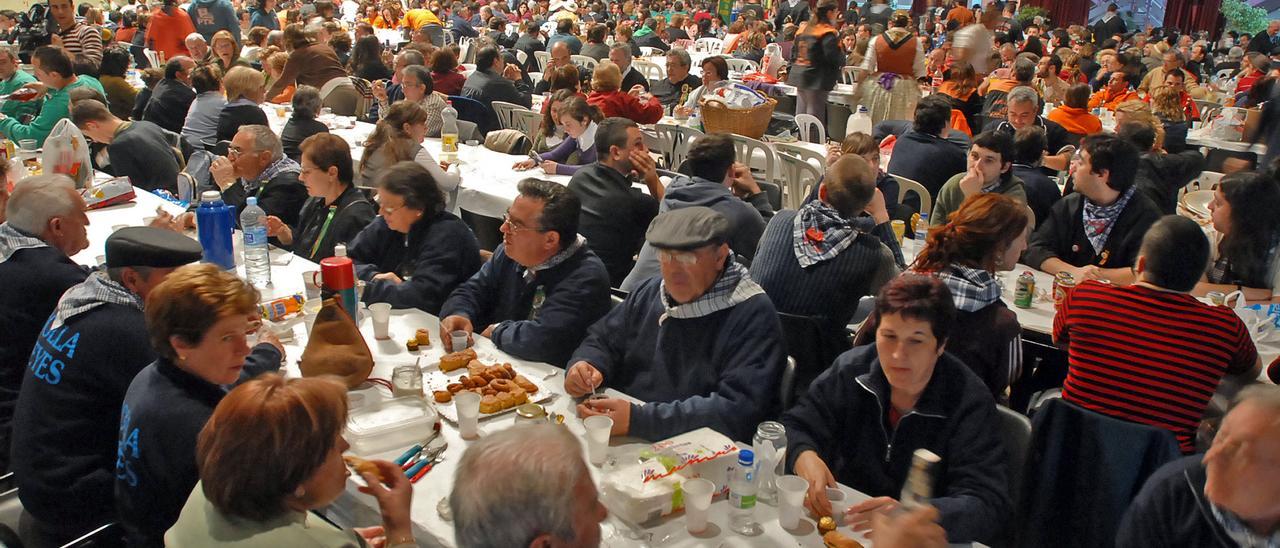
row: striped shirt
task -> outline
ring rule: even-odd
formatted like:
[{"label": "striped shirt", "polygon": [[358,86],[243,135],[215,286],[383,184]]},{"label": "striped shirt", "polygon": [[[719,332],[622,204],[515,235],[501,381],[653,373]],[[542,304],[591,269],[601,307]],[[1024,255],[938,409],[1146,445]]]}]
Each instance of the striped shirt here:
[{"label": "striped shirt", "polygon": [[1258,356],[1247,329],[1231,308],[1206,305],[1190,295],[1160,291],[1142,286],[1117,287],[1095,281],[1080,284],[1064,302],[1054,320],[1054,340],[1068,343],[1069,368],[1062,395],[1066,400],[1091,410],[1116,418],[1166,429],[1174,433],[1184,454],[1193,452],[1196,429],[1217,386],[1225,374],[1250,371]]},{"label": "striped shirt", "polygon": [[59,33],[63,42],[62,46],[72,58],[74,63],[77,54],[82,54],[96,68],[101,63],[103,51],[102,31],[95,26],[87,25],[78,21],[73,27]]}]

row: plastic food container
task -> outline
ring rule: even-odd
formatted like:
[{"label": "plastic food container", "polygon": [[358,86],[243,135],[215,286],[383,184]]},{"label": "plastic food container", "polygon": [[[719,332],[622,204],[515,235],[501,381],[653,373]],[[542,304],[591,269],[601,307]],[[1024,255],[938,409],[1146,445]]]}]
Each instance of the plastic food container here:
[{"label": "plastic food container", "polygon": [[354,453],[362,455],[370,455],[408,447],[424,439],[432,433],[434,424],[440,419],[435,409],[422,398],[412,397],[404,397],[385,400],[352,410],[349,415],[346,430],[346,437]]}]

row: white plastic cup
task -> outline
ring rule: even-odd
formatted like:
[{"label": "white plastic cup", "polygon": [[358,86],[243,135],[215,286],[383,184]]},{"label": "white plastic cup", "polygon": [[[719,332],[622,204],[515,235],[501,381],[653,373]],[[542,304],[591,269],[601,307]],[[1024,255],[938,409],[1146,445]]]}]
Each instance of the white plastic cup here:
[{"label": "white plastic cup", "polygon": [[475,439],[479,437],[478,422],[481,396],[473,392],[461,391],[454,395],[454,400],[458,418],[458,425],[461,436],[465,439]]},{"label": "white plastic cup", "polygon": [[452,351],[457,352],[464,350],[469,347],[468,342],[469,334],[465,331],[459,330],[450,332],[452,347]]},{"label": "white plastic cup", "polygon": [[596,415],[584,419],[583,424],[586,432],[589,460],[592,465],[601,466],[606,460],[610,435],[614,422],[612,418],[604,415]]},{"label": "white plastic cup", "polygon": [[837,488],[825,488],[826,495],[831,505],[832,511],[832,517],[837,525],[844,525],[844,516],[846,511],[850,506],[845,493],[841,490]]},{"label": "white plastic cup", "polygon": [[775,482],[779,496],[778,501],[779,524],[784,529],[791,530],[798,527],[803,508],[803,501],[809,487],[809,482],[803,478],[795,475],[788,475],[777,478]]},{"label": "white plastic cup", "polygon": [[321,291],[321,287],[315,283],[319,278],[319,271],[312,270],[303,272],[301,274],[303,282],[304,292],[304,296],[308,301],[313,300],[319,300],[322,296]]},{"label": "white plastic cup", "polygon": [[687,531],[692,534],[702,533],[707,527],[709,509],[715,489],[714,483],[704,478],[695,478],[684,481],[682,485],[684,500]]},{"label": "white plastic cup", "polygon": [[388,303],[374,303],[367,306],[372,318],[375,339],[380,340],[388,340],[391,338],[389,332],[389,318],[392,306]]}]

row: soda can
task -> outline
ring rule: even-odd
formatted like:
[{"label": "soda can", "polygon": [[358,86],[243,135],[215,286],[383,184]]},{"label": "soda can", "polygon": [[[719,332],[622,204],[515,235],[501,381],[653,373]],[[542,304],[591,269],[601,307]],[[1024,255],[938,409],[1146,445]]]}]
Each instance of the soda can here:
[{"label": "soda can", "polygon": [[1027,270],[1020,274],[1016,280],[1014,295],[1014,306],[1021,308],[1031,308],[1034,300],[1035,288],[1035,278],[1031,271]]},{"label": "soda can", "polygon": [[1206,294],[1206,298],[1215,306],[1225,306],[1225,293],[1218,291],[1211,291]]},{"label": "soda can", "polygon": [[296,294],[268,302],[259,305],[259,311],[263,319],[274,322],[279,321],[288,316],[301,311],[305,298],[300,294]]},{"label": "soda can", "polygon": [[1054,277],[1053,288],[1053,299],[1056,306],[1060,306],[1067,296],[1076,286],[1076,282],[1071,274],[1067,272],[1060,272]]}]

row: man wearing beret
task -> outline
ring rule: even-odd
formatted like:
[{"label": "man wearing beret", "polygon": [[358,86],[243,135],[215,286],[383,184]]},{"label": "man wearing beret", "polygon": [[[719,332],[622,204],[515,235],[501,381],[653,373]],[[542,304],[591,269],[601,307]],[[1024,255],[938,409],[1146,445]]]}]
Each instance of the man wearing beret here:
[{"label": "man wearing beret", "polygon": [[[156,359],[144,320],[143,305],[150,291],[177,267],[201,260],[201,245],[185,235],[159,228],[131,227],[117,230],[106,240],[106,269],[95,272],[82,283],[67,290],[42,328],[26,369],[15,412],[13,451],[15,476],[24,508],[21,525],[23,539],[37,539],[35,546],[62,544],[116,518],[113,495],[120,408],[134,375]],[[280,350],[259,346],[249,358],[267,364],[280,362]],[[280,344],[266,329],[259,338],[268,346]]]},{"label": "man wearing beret", "polygon": [[592,399],[578,406],[580,416],[607,415],[614,420],[613,434],[658,440],[706,426],[735,439],[750,439],[758,423],[775,414],[778,406],[778,383],[785,361],[781,328],[771,301],[743,267],[732,260],[727,241],[730,231],[729,219],[709,207],[695,206],[662,213],[650,224],[645,238],[657,251],[662,275],[642,283],[627,299],[589,329],[587,337],[570,359],[564,387],[571,396],[580,397],[608,386],[648,403],[634,404],[615,398]]}]

